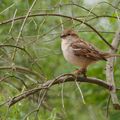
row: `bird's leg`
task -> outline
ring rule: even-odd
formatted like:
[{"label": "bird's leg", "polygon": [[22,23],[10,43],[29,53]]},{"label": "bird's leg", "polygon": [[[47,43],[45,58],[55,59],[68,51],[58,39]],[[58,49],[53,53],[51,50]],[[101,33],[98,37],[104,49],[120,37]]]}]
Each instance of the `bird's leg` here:
[{"label": "bird's leg", "polygon": [[82,72],[83,76],[87,78],[86,71],[87,73],[87,69],[82,69],[83,71]]},{"label": "bird's leg", "polygon": [[86,68],[83,68],[76,70],[75,73],[77,76],[82,75],[85,77],[87,77],[86,72],[87,71]]}]

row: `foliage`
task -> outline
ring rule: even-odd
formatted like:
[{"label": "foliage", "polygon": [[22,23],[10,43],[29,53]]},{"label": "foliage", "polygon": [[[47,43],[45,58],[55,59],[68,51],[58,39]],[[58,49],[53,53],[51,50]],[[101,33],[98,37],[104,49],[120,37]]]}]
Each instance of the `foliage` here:
[{"label": "foliage", "polygon": [[[60,43],[60,36],[62,29],[61,21],[63,24],[64,28],[74,28],[83,39],[85,39],[94,44],[99,48],[104,51],[110,48],[99,38],[95,32],[94,32],[88,27],[82,23],[68,19],[59,17],[51,16],[39,16],[27,18],[21,34],[18,40],[18,35],[20,32],[21,27],[23,23],[23,19],[6,24],[0,24],[0,45],[14,45],[19,46],[22,50],[14,47],[10,47],[6,46],[0,48],[0,87],[0,102],[1,104],[26,90],[36,87],[38,84],[51,79],[54,79],[55,77],[65,73],[70,73],[74,71],[76,67],[66,62],[63,57],[61,52]],[[26,115],[38,107],[40,99],[42,98],[41,91],[17,103],[9,108],[7,104],[0,106],[0,116],[2,120],[22,120],[26,117],[28,120],[32,120],[36,119],[41,120],[56,120],[60,118],[67,120],[106,120],[106,110],[109,93],[108,91],[101,87],[89,84],[80,84],[86,103],[85,106],[83,103],[77,87],[75,83],[66,83],[54,86],[50,89],[45,97],[44,101],[38,112],[34,112],[27,116]],[[113,1],[111,0],[107,0],[107,2],[101,2],[92,5],[86,4],[85,0],[74,0],[75,6],[71,0],[37,0],[36,3],[30,12],[30,14],[45,13],[54,13],[61,14],[69,16],[78,17],[85,22],[89,23],[92,26],[98,30],[101,35],[110,43],[114,37],[115,33],[118,28],[118,23],[119,19],[110,17],[105,17],[106,16],[115,16],[119,18],[119,14],[120,6],[118,0]],[[25,16],[30,8],[34,0],[0,0],[0,21],[2,21],[14,18],[14,17]],[[103,61],[91,66],[88,70],[88,76],[93,76],[105,80],[105,63]],[[119,112],[114,110],[110,102],[109,111],[109,115],[108,119],[113,120],[119,120],[120,117]],[[115,78],[118,88],[120,84],[119,79],[120,72],[119,69],[120,61],[118,58],[115,63]],[[16,66],[25,68],[29,69],[31,72],[26,72],[24,69],[20,71],[17,70]],[[88,11],[82,8],[83,6],[90,11]],[[37,72],[35,74],[30,73],[33,72]],[[104,17],[96,17],[98,16],[104,16]],[[95,17],[95,19],[90,19]],[[13,59],[14,53],[15,57]],[[119,91],[118,94],[119,97]]]}]

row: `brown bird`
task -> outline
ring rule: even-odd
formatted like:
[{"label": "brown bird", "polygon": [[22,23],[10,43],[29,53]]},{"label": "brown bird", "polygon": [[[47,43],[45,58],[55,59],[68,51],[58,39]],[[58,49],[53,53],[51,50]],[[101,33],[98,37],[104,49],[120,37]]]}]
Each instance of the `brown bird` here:
[{"label": "brown bird", "polygon": [[101,60],[107,61],[107,58],[114,57],[120,57],[120,55],[118,54],[113,54],[105,52],[103,52],[99,50],[91,44],[86,41],[82,40],[84,39],[79,38],[79,37],[76,33],[76,32],[70,29],[65,29],[67,30],[64,30],[60,37],[62,38],[61,46],[64,57],[68,62],[74,65],[81,67],[82,68],[77,71],[77,75],[82,74],[83,74],[85,78],[86,77],[86,73],[88,65],[89,65],[98,61]]}]

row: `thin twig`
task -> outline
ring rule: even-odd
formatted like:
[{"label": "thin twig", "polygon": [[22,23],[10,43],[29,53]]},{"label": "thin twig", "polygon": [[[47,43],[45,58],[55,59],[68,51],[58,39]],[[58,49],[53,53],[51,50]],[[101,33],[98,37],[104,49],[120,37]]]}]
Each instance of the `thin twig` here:
[{"label": "thin twig", "polygon": [[2,44],[4,45],[0,45],[0,48],[4,47],[2,48],[7,47],[11,47],[19,49],[23,51],[31,58],[33,57],[29,54],[31,53],[28,53],[27,49],[26,51],[25,48],[22,48],[18,46],[6,44]]},{"label": "thin twig", "polygon": [[41,78],[40,74],[39,74],[36,72],[24,67],[18,66],[0,66],[0,70],[13,70],[24,73],[28,73],[36,76],[40,78]]},{"label": "thin twig", "polygon": [[[19,39],[21,35],[26,22],[29,15],[31,11],[37,0],[34,0],[32,4],[25,17],[20,29],[16,42],[15,46],[17,46],[19,42]],[[17,49],[18,48],[15,48],[12,56],[12,60],[14,60]]]},{"label": "thin twig", "polygon": [[62,86],[61,91],[62,104],[63,110],[65,108],[64,103],[64,93],[63,95],[64,91],[63,93],[64,88],[63,90],[64,86],[64,84],[63,82],[61,88]]},{"label": "thin twig", "polygon": [[[71,3],[63,4],[59,4],[54,7],[55,8],[62,7],[66,6],[65,7],[70,5],[71,7],[71,5],[74,6],[81,8],[86,11],[89,12],[91,11],[90,10],[80,5],[73,2]],[[98,15],[93,12],[91,12],[94,16],[96,16]]]},{"label": "thin twig", "polygon": [[41,105],[47,92],[47,90],[45,90],[40,100],[38,107],[30,112],[26,115],[25,116],[23,119],[24,120],[26,120],[28,117],[29,116],[33,113],[36,112],[35,119],[37,117],[37,113],[38,113]]},{"label": "thin twig", "polygon": [[103,2],[99,2],[99,4],[103,4],[104,3],[112,7],[117,10],[120,10],[119,8],[115,6],[108,2],[104,1]]},{"label": "thin twig", "polygon": [[13,16],[13,20],[11,26],[9,30],[9,34],[11,32],[14,24],[14,19],[16,15],[17,11],[17,9],[16,9]]},{"label": "thin twig", "polygon": [[75,78],[75,82],[80,94],[82,98],[83,103],[86,104],[82,91],[77,81],[76,80]]},{"label": "thin twig", "polygon": [[15,4],[14,2],[13,4],[12,4],[1,12],[0,11],[0,15],[4,13],[6,11],[13,7]]}]

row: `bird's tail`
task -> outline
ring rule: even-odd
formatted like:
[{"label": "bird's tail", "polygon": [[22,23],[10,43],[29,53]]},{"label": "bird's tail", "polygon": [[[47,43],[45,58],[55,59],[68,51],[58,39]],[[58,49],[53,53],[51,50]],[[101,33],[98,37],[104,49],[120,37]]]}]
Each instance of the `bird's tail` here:
[{"label": "bird's tail", "polygon": [[114,54],[108,53],[104,53],[104,57],[107,58],[116,57],[120,57],[120,54]]}]

